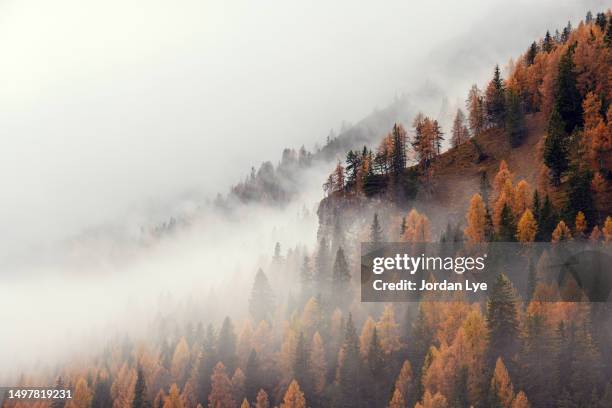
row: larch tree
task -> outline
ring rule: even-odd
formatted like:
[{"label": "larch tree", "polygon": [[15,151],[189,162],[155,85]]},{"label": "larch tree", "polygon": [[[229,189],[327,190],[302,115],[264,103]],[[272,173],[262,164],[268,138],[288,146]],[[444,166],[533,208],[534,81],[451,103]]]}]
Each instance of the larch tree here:
[{"label": "larch tree", "polygon": [[267,277],[261,268],[259,268],[256,274],[249,301],[249,310],[255,323],[258,323],[262,320],[266,320],[270,319],[274,309],[274,294],[267,278]]},{"label": "larch tree", "polygon": [[451,143],[454,148],[466,142],[469,138],[469,131],[465,123],[466,122],[464,112],[460,109],[458,109],[454,120],[451,133],[452,133]]},{"label": "larch tree", "polygon": [[493,185],[495,193],[495,198],[499,197],[499,196],[506,187],[509,180],[511,184],[513,176],[509,170],[508,166],[505,160],[501,160],[498,171],[493,181]]},{"label": "larch tree", "polygon": [[250,408],[250,405],[246,398],[244,398],[240,406],[240,408]]},{"label": "larch tree", "polygon": [[[170,386],[170,391],[164,402],[163,408],[185,408],[180,398],[179,389],[176,383],[173,383],[171,387]],[[226,408],[236,408],[232,406]]]},{"label": "larch tree", "polygon": [[[70,399],[66,405],[67,408],[89,408],[92,400],[92,394],[90,390],[86,380],[82,377],[77,380],[72,399]],[[141,405],[138,407],[150,407],[150,405]],[[134,404],[131,406],[136,407]]]},{"label": "larch tree", "polygon": [[536,236],[537,230],[537,224],[533,215],[530,209],[526,209],[520,219],[517,226],[517,233],[516,237],[519,242],[524,243],[529,243],[534,241]]},{"label": "larch tree", "polygon": [[579,211],[577,212],[574,224],[575,237],[579,239],[586,239],[587,221],[583,212]]},{"label": "larch tree", "polygon": [[240,401],[245,398],[246,390],[246,376],[240,368],[237,368],[234,373],[231,379],[232,393],[234,401]]},{"label": "larch tree", "polygon": [[552,234],[551,242],[555,243],[572,240],[571,232],[569,228],[562,219],[557,225]]},{"label": "larch tree", "polygon": [[464,233],[470,245],[476,245],[485,242],[486,236],[486,211],[485,204],[480,194],[474,194],[471,199],[469,208],[466,216],[467,226],[464,230]]},{"label": "larch tree", "polygon": [[513,402],[512,403],[511,408],[529,408],[531,407],[526,395],[523,391],[520,391],[516,396]]},{"label": "larch tree", "polygon": [[380,337],[381,346],[386,355],[390,355],[400,350],[401,346],[399,330],[399,326],[396,322],[395,317],[394,310],[391,305],[386,305],[380,318],[376,325],[377,332]]},{"label": "larch tree", "polygon": [[365,359],[367,358],[368,349],[371,339],[374,330],[376,326],[376,323],[372,317],[368,316],[362,327],[360,338],[360,349],[362,357]]},{"label": "larch tree", "polygon": [[399,374],[395,382],[395,387],[394,396],[395,398],[395,393],[399,393],[401,395],[402,399],[406,405],[404,406],[413,406],[415,398],[414,391],[414,378],[411,364],[410,364],[409,360],[405,360],[402,366]]},{"label": "larch tree", "polygon": [[226,368],[222,362],[219,362],[215,367],[211,378],[212,384],[212,389],[210,394],[208,397],[209,407],[214,408],[236,408],[236,403],[233,398],[233,393],[232,384],[226,372]]},{"label": "larch tree", "polygon": [[501,357],[496,360],[493,376],[491,380],[489,403],[491,407],[510,408],[514,399],[514,392],[513,385],[510,379],[509,374],[505,366]]},{"label": "larch tree", "polygon": [[415,408],[449,408],[448,402],[445,396],[438,392],[432,395],[432,393],[428,390],[426,390],[423,397],[423,400],[415,405]]},{"label": "larch tree", "polygon": [[525,210],[529,208],[531,203],[531,197],[532,197],[529,184],[526,180],[520,180],[517,184],[513,196],[512,209],[516,218],[521,217]]},{"label": "larch tree", "polygon": [[269,400],[268,398],[268,394],[262,389],[260,389],[257,395],[255,404],[253,408],[270,408]]},{"label": "larch tree", "polygon": [[408,405],[407,405],[403,396],[400,390],[396,388],[393,393],[392,397],[388,405],[388,408],[408,408]]},{"label": "larch tree", "polygon": [[303,393],[301,390],[297,381],[293,380],[290,384],[284,396],[283,401],[280,406],[280,408],[306,408],[306,401]]},{"label": "larch tree", "polygon": [[319,398],[322,396],[326,385],[326,377],[327,367],[325,354],[325,350],[322,339],[318,332],[315,332],[312,339],[310,350],[310,356],[308,366],[310,371],[310,375],[312,379],[312,385],[314,394]]},{"label": "larch tree", "polygon": [[602,230],[603,238],[604,242],[609,243],[607,242],[612,242],[612,217],[608,216],[604,222],[604,226]]},{"label": "larch tree", "polygon": [[185,337],[182,337],[177,344],[174,351],[172,359],[171,368],[171,374],[175,382],[179,384],[184,384],[186,378],[189,373],[190,349]]}]

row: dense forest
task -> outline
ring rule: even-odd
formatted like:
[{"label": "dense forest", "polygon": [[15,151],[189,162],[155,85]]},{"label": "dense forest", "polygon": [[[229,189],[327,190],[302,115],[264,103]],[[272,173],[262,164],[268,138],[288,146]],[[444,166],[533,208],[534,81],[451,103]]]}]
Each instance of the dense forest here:
[{"label": "dense forest", "polygon": [[[584,20],[533,42],[505,71],[495,66],[491,81],[482,88],[474,84],[467,92],[465,109],[458,110],[451,130],[446,134],[436,119],[418,113],[410,124],[396,124],[376,145],[346,151],[322,186],[325,195],[318,209],[319,225],[316,248],[297,247],[284,250],[278,242],[268,265],[253,272],[251,292],[231,294],[248,300],[248,319],[225,315],[211,306],[213,294],[203,294],[194,307],[160,306],[145,338],[114,338],[102,353],[53,367],[21,374],[17,385],[69,387],[73,390],[73,400],[29,403],[4,400],[2,407],[103,408],[270,408],[340,407],[443,408],[612,407],[612,310],[608,303],[562,302],[545,277],[546,251],[529,272],[530,296],[520,297],[504,274],[497,277],[486,301],[477,304],[458,299],[449,302],[361,303],[359,297],[359,242],[455,242],[458,246],[494,242],[516,243],[579,241],[594,248],[612,243],[612,12],[588,14]],[[314,155],[304,150],[286,150],[277,168],[268,162],[231,190],[241,200],[283,200],[289,190],[280,186],[290,180],[294,168],[309,166]],[[440,202],[441,184],[450,171],[461,177],[464,166],[472,170],[469,186],[456,185],[458,199]],[[527,160],[522,149],[528,141],[534,142]],[[446,212],[460,217],[441,216]],[[517,163],[528,163],[528,170]]]}]

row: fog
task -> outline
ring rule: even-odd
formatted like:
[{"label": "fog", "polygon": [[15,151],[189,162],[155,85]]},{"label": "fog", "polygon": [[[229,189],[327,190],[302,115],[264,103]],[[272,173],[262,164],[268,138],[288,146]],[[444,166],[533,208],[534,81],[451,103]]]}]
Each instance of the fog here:
[{"label": "fog", "polygon": [[[187,207],[195,208],[239,180],[262,160],[277,160],[283,147],[322,144],[330,129],[339,129],[343,120],[354,124],[366,115],[393,102],[394,96],[406,94],[417,107],[421,96],[433,94],[435,102],[421,107],[431,115],[447,115],[464,100],[469,84],[487,80],[495,63],[505,64],[549,28],[553,30],[605,6],[602,1],[531,1],[392,2],[181,1],[83,2],[62,0],[54,2],[32,1],[5,1],[0,4],[0,155],[0,275],[9,283],[0,287],[0,317],[8,334],[0,338],[0,361],[16,364],[31,359],[44,340],[49,349],[67,349],[110,321],[118,328],[148,316],[146,307],[165,290],[179,294],[229,281],[236,270],[254,272],[262,256],[270,256],[274,242],[313,245],[316,238],[316,216],[297,222],[297,215],[304,204],[311,211],[322,196],[321,186],[327,167],[314,169],[306,176],[302,195],[283,210],[250,206],[242,209],[238,218],[231,221],[203,211],[190,231],[126,258],[120,241],[113,240],[115,230],[153,224]],[[92,227],[103,234],[119,256],[101,260],[78,239]],[[75,263],[41,255],[68,248],[86,253]],[[125,306],[137,302],[140,312],[126,315]],[[65,342],[67,330],[75,335]],[[37,336],[43,326],[45,337]]]}]

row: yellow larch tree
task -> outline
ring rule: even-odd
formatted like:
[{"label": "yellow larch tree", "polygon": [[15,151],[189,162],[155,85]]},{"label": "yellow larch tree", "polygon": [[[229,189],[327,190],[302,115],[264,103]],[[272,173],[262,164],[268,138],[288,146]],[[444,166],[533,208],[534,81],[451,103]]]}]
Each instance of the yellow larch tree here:
[{"label": "yellow larch tree", "polygon": [[598,226],[594,226],[589,237],[589,241],[593,243],[596,243],[600,241],[601,237],[601,231]]},{"label": "yellow larch tree", "polygon": [[244,366],[246,363],[253,347],[253,331],[251,322],[248,319],[244,324],[238,338],[237,347],[237,353],[240,365]]},{"label": "yellow larch tree", "polygon": [[190,351],[188,343],[185,337],[182,337],[176,345],[171,364],[171,370],[170,370],[173,380],[178,383],[182,383],[189,367]]},{"label": "yellow larch tree", "polygon": [[268,395],[263,389],[260,389],[256,397],[256,400],[254,408],[269,408],[270,406],[269,402]]},{"label": "yellow larch tree", "polygon": [[368,317],[364,324],[363,324],[360,336],[360,352],[363,358],[366,358],[373,333],[376,326],[376,322],[371,318],[373,317],[369,316]]},{"label": "yellow larch tree", "polygon": [[603,237],[604,242],[609,243],[607,242],[612,242],[612,217],[608,216],[605,221],[602,229]]},{"label": "yellow larch tree", "polygon": [[241,408],[250,408],[250,405],[246,398],[244,398],[240,407]]},{"label": "yellow larch tree", "polygon": [[301,390],[296,380],[293,380],[290,384],[284,396],[283,401],[280,408],[306,408],[306,403],[303,392]]},{"label": "yellow larch tree", "polygon": [[394,314],[394,310],[392,305],[386,305],[380,318],[376,325],[377,332],[380,338],[381,346],[384,352],[388,355],[397,351],[401,348],[400,336],[399,331],[399,326],[396,322]]},{"label": "yellow larch tree", "polygon": [[586,231],[587,227],[587,222],[584,213],[581,211],[579,211],[576,216],[574,226],[575,233],[575,237],[580,238],[584,238],[585,236]]},{"label": "yellow larch tree", "polygon": [[407,405],[399,389],[396,388],[393,393],[392,397],[389,403],[388,408],[407,408]]},{"label": "yellow larch tree", "polygon": [[496,193],[495,198],[499,197],[508,180],[512,185],[512,179],[513,177],[508,168],[506,161],[502,160],[499,167],[498,171],[494,179],[493,184],[494,190]]},{"label": "yellow larch tree", "polygon": [[411,365],[409,361],[405,360],[398,376],[395,383],[395,389],[393,399],[395,399],[395,393],[399,393],[402,398],[402,401],[407,405],[414,397],[411,395],[414,390],[413,383],[413,373]]},{"label": "yellow larch tree", "polygon": [[520,391],[512,403],[511,408],[530,408],[530,405],[526,395],[523,391]]},{"label": "yellow larch tree", "polygon": [[309,364],[309,369],[312,377],[313,387],[313,391],[318,395],[322,395],[325,389],[326,383],[326,376],[327,366],[325,354],[325,350],[322,339],[318,331],[313,336],[310,349]]},{"label": "yellow larch tree", "polygon": [[517,184],[515,188],[514,193],[512,209],[514,214],[517,218],[521,216],[524,212],[524,211],[530,207],[532,195],[530,186],[528,182],[524,180],[520,180]]},{"label": "yellow larch tree", "polygon": [[530,209],[526,209],[520,219],[517,226],[517,232],[516,237],[519,242],[524,243],[529,243],[534,241],[537,231],[537,224],[533,214]]},{"label": "yellow larch tree", "polygon": [[552,236],[551,242],[556,243],[564,241],[572,240],[572,236],[570,230],[567,226],[563,220],[561,220],[553,231]]},{"label": "yellow larch tree", "polygon": [[445,396],[438,392],[432,395],[432,393],[427,389],[424,394],[422,402],[417,403],[414,408],[448,408],[449,405]]},{"label": "yellow larch tree", "polygon": [[215,367],[211,376],[212,388],[208,398],[209,406],[217,408],[235,408],[236,404],[233,398],[233,391],[231,382],[226,372],[226,368],[222,362],[219,362]]},{"label": "yellow larch tree", "polygon": [[163,408],[185,408],[180,398],[179,389],[176,383],[173,383],[170,389],[169,395],[165,399],[164,403]]},{"label": "yellow larch tree", "polygon": [[471,199],[468,211],[466,215],[467,226],[464,230],[464,233],[470,245],[474,245],[479,244],[485,241],[486,219],[486,211],[485,204],[480,194],[474,194]]},{"label": "yellow larch tree", "polygon": [[322,322],[323,316],[321,308],[316,298],[312,297],[307,302],[304,307],[301,318],[302,328],[305,336],[309,338],[319,329]]},{"label": "yellow larch tree", "polygon": [[496,362],[495,368],[491,382],[491,393],[496,395],[498,402],[505,408],[511,408],[512,401],[514,400],[514,395],[513,386],[506,368],[500,356]]},{"label": "yellow larch tree", "polygon": [[84,378],[80,377],[77,382],[74,391],[72,399],[70,399],[66,405],[67,408],[89,408],[92,398],[92,394],[87,384],[87,382]]}]

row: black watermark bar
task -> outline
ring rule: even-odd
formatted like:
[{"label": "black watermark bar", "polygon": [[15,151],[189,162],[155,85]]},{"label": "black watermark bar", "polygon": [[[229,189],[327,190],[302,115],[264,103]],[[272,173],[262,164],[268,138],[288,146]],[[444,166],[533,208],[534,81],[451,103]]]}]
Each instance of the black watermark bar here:
[{"label": "black watermark bar", "polygon": [[608,243],[591,243],[587,241],[571,241],[558,243],[486,243],[471,245],[461,242],[433,243],[361,243],[361,302],[416,302],[424,300],[437,301],[481,301],[486,299],[502,275],[510,281],[517,295],[524,300],[535,300],[545,302],[612,302],[612,245]]}]

